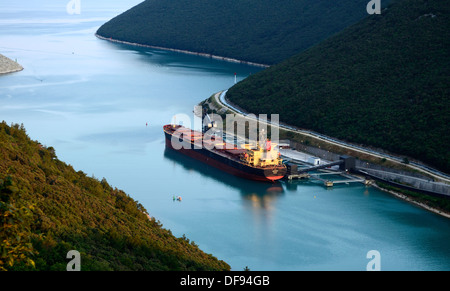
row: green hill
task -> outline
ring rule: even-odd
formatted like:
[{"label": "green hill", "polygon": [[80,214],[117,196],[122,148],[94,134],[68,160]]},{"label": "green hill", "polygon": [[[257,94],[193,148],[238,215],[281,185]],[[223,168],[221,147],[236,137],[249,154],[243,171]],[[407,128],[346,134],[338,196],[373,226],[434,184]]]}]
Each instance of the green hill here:
[{"label": "green hill", "polygon": [[3,122],[0,127],[0,270],[65,270],[69,260],[65,258],[70,250],[78,250],[81,255],[81,270],[231,270],[229,265],[200,250],[195,243],[184,237],[176,238],[158,222],[148,217],[143,206],[135,201],[122,191],[110,186],[105,179],[100,181],[83,173],[58,160],[52,147],[44,147],[38,142],[30,140],[22,126],[14,125],[10,127]]},{"label": "green hill", "polygon": [[382,11],[381,15],[372,15],[321,43],[281,63],[243,80],[228,91],[227,96],[230,101],[253,113],[280,114],[281,121],[348,141],[378,147],[392,152],[409,156],[430,164],[446,172],[450,172],[450,60],[450,25],[448,1],[427,0],[398,0]]},{"label": "green hill", "polygon": [[[109,21],[99,28],[98,35],[108,38],[142,44],[204,53],[264,64],[272,64],[277,63],[315,44],[361,19],[367,15],[366,8],[368,0],[342,0],[338,1],[326,0],[298,0],[294,1],[244,0],[233,1],[229,0],[173,0],[169,1],[157,0],[147,0]],[[383,0],[382,4],[386,4],[390,0]]]}]

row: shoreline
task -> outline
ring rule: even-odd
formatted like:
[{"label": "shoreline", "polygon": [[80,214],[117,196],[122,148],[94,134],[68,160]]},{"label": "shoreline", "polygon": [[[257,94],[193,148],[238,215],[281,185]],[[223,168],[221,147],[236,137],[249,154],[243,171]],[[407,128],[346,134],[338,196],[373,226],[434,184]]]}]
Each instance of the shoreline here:
[{"label": "shoreline", "polygon": [[[368,185],[375,188],[379,190],[390,194],[397,198],[410,203],[436,214],[450,219],[450,212],[446,212],[439,209],[438,208],[434,208],[407,195],[400,192],[388,189],[385,188],[377,184],[376,181],[371,180],[372,182]],[[363,179],[367,179],[364,175],[358,174],[353,174],[354,176],[359,177]]]},{"label": "shoreline", "polygon": [[185,50],[169,48],[157,46],[147,45],[118,40],[104,37],[96,33],[95,36],[100,39],[116,43],[119,43],[129,45],[149,48],[174,52],[186,54],[199,56],[213,59],[225,61],[235,63],[243,64],[260,67],[267,68],[271,66],[269,65],[252,62],[240,60],[232,58],[219,56],[206,53],[202,53]]},{"label": "shoreline", "polygon": [[0,75],[3,75],[20,71],[22,71],[24,68],[19,64],[15,61],[12,60],[1,54],[0,55]]},{"label": "shoreline", "polygon": [[386,192],[394,196],[407,202],[409,202],[424,209],[444,217],[449,218],[450,218],[450,213],[442,211],[436,208],[431,207],[425,204],[415,200],[412,198],[404,194],[391,190],[386,189],[380,186],[375,183],[373,183],[370,185],[381,191]]}]

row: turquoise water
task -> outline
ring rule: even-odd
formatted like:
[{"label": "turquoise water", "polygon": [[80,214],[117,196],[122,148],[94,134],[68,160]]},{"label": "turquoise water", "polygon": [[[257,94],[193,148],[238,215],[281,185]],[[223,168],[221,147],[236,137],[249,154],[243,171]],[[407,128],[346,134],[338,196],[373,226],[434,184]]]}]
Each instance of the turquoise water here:
[{"label": "turquoise water", "polygon": [[[244,180],[227,174],[165,148],[162,127],[176,114],[192,115],[193,106],[215,93],[233,85],[235,71],[240,81],[260,68],[169,52],[114,44],[97,39],[93,34],[100,25],[140,1],[81,1],[81,15],[68,15],[64,1],[47,0],[36,3],[29,0],[0,5],[0,53],[18,61],[25,69],[21,72],[0,77],[0,120],[24,124],[30,137],[56,149],[58,157],[75,168],[100,179],[105,177],[110,184],[125,191],[145,206],[148,211],[176,236],[186,235],[205,251],[229,263],[233,270],[242,270],[246,265],[252,270],[365,270],[369,260],[365,257],[369,250],[379,250],[382,270],[450,270],[450,220],[429,212],[363,184],[338,185],[330,190],[313,181],[269,184]],[[182,202],[173,201],[173,195],[182,196]]]}]

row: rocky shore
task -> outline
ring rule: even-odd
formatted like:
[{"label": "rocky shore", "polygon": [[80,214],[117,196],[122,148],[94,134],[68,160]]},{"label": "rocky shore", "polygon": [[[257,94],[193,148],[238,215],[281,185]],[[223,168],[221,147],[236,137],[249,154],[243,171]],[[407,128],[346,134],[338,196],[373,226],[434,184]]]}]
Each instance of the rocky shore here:
[{"label": "rocky shore", "polygon": [[0,75],[3,74],[11,73],[23,70],[23,68],[21,65],[14,61],[0,54]]}]

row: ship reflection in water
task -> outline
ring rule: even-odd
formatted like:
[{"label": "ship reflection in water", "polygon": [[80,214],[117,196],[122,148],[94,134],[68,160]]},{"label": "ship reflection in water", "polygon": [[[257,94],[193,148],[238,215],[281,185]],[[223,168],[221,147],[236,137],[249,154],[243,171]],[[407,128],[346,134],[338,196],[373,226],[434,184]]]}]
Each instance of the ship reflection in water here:
[{"label": "ship reflection in water", "polygon": [[211,166],[178,152],[175,150],[166,147],[164,151],[164,157],[180,165],[185,169],[195,171],[210,179],[217,181],[235,189],[240,192],[243,198],[250,203],[253,207],[258,208],[270,209],[271,204],[275,201],[275,199],[284,193],[284,189],[280,181],[268,182],[254,181],[235,176]]}]

